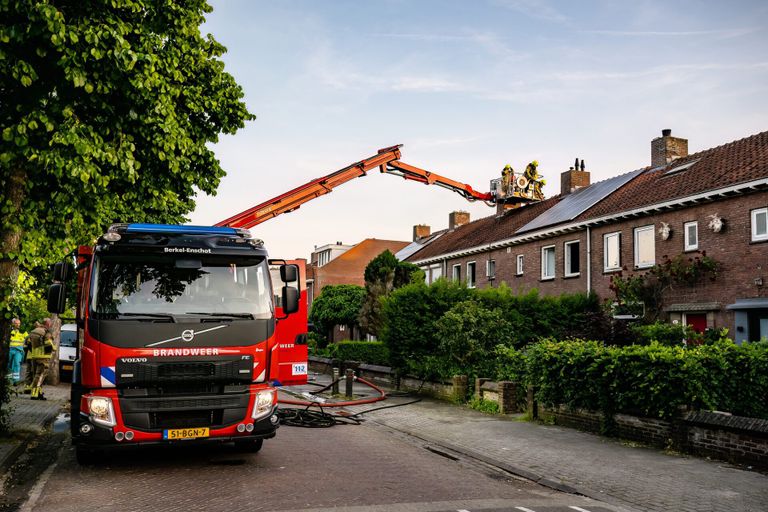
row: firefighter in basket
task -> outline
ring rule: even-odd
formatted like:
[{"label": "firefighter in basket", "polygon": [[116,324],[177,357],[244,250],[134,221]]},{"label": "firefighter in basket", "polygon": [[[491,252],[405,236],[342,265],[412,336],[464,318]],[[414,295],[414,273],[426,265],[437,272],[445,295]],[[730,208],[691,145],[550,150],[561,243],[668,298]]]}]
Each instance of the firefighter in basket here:
[{"label": "firefighter in basket", "polygon": [[527,182],[523,191],[530,194],[537,199],[543,199],[542,187],[547,183],[538,173],[537,169],[538,165],[538,161],[535,160],[528,164],[523,175]]},{"label": "firefighter in basket", "polygon": [[514,171],[511,165],[507,164],[503,169],[501,175],[501,190],[503,197],[507,197],[513,192],[514,188]]}]

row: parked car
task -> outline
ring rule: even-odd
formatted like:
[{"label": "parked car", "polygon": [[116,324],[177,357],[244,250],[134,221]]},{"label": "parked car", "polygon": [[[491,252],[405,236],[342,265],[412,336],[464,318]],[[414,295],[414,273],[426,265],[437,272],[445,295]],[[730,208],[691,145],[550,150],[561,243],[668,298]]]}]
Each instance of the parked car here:
[{"label": "parked car", "polygon": [[72,374],[74,366],[74,362],[77,358],[78,350],[77,328],[76,324],[63,324],[61,328],[59,351],[59,371],[61,379],[71,381]]}]

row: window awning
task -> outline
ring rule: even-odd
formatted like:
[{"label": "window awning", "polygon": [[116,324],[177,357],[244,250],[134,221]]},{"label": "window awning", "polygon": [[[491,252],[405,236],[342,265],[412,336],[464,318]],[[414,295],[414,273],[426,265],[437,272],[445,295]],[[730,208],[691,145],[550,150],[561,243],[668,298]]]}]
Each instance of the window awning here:
[{"label": "window awning", "polygon": [[737,299],[734,304],[730,304],[726,306],[726,310],[734,310],[757,309],[768,309],[768,298],[751,298],[747,299]]},{"label": "window awning", "polygon": [[664,309],[665,312],[695,312],[716,311],[722,309],[722,304],[718,302],[702,302],[698,303],[683,303],[671,304]]}]

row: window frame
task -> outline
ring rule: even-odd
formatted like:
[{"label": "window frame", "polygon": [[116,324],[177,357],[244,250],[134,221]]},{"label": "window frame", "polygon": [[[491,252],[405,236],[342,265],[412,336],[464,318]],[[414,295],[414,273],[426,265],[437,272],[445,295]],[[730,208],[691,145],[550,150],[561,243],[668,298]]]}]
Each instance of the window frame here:
[{"label": "window frame", "polygon": [[[556,277],[556,245],[541,246],[541,281],[550,280],[554,280]],[[545,274],[546,266],[547,261],[545,257],[545,252],[551,249],[553,253],[554,260],[552,268],[552,275]]]},{"label": "window frame", "polygon": [[[750,222],[751,242],[760,242],[768,240],[768,208],[759,208],[751,210],[750,215]],[[757,225],[756,219],[759,214],[765,215],[766,219],[766,233],[762,234],[758,234],[756,229]]]},{"label": "window frame", "polygon": [[571,269],[569,268],[571,261],[570,257],[569,246],[574,245],[574,244],[578,246],[579,255],[580,257],[580,240],[574,240],[568,241],[564,243],[564,277],[576,277],[580,276],[581,270],[581,259],[579,256],[579,270],[576,272],[570,272]]},{"label": "window frame", "polygon": [[[684,238],[684,251],[693,251],[698,250],[699,246],[698,221],[690,221],[683,224]],[[695,227],[695,237],[696,241],[695,244],[690,244],[689,227]]]},{"label": "window frame", "polygon": [[[439,265],[434,265],[430,267],[430,284],[434,283],[434,282],[443,277],[442,274],[442,264],[437,264]],[[437,277],[435,277],[436,272],[437,273]]]},{"label": "window frame", "polygon": [[452,273],[451,275],[452,281],[456,281],[460,282],[461,280],[461,264],[455,264],[453,265],[452,266]]},{"label": "window frame", "polygon": [[516,257],[516,275],[521,277],[524,273],[524,255],[519,253]]},{"label": "window frame", "polygon": [[[477,276],[476,261],[471,261],[466,263],[466,280],[468,288],[476,288]],[[470,274],[470,265],[473,271]],[[471,275],[471,280],[469,279]]]},{"label": "window frame", "polygon": [[[621,231],[608,233],[603,234],[603,251],[604,255],[603,268],[604,272],[612,272],[621,270]],[[615,236],[617,244],[617,263],[615,267],[609,266],[608,255],[609,239],[613,239]]]},{"label": "window frame", "polygon": [[[656,263],[655,254],[655,224],[651,224],[633,228],[634,254],[634,265],[636,269],[644,269],[653,267]],[[641,264],[639,260],[639,249],[638,238],[640,233],[650,232],[653,240],[653,260],[649,263],[645,262]]]},{"label": "window frame", "polygon": [[494,280],[496,276],[496,263],[495,259],[490,259],[486,261],[486,276],[488,280]]}]

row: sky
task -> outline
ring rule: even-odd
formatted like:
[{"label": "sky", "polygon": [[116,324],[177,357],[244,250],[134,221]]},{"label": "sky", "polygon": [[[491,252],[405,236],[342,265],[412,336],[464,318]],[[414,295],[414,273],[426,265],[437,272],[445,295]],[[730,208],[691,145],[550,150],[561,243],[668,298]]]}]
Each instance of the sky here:
[{"label": "sky", "polygon": [[[768,1],[668,1],[440,0],[294,1],[214,0],[203,29],[226,47],[225,68],[243,88],[248,109],[258,117],[235,135],[223,136],[213,148],[227,174],[214,197],[200,195],[190,221],[194,224],[213,224],[325,174],[377,153],[377,149],[403,143],[401,160],[486,191],[506,163],[521,172],[529,161],[538,159],[547,197],[560,193],[560,176],[577,158],[584,159],[593,182],[650,165],[650,141],[668,127],[674,136],[688,138],[690,154],[768,130]],[[446,189],[403,180],[374,171],[288,213],[252,228],[253,235],[264,240],[273,258],[308,258],[314,247],[338,241],[351,245],[367,238],[410,241],[415,224],[426,224],[437,230],[446,228],[450,211],[469,211],[473,220],[496,213],[483,203],[470,203]]]}]

